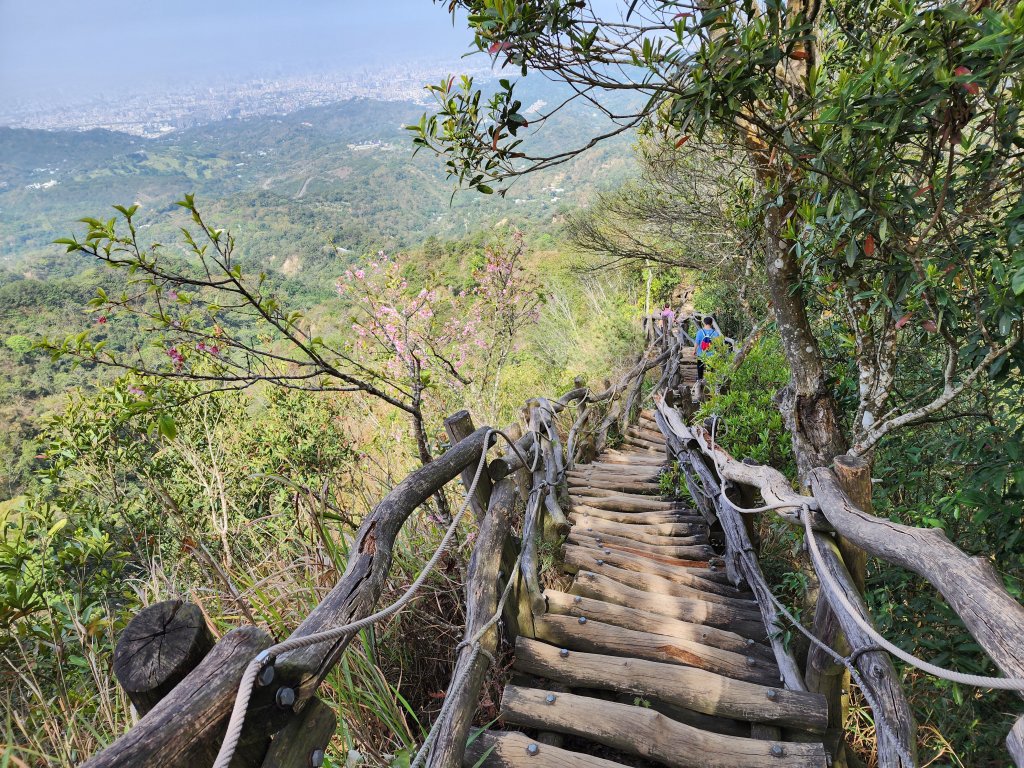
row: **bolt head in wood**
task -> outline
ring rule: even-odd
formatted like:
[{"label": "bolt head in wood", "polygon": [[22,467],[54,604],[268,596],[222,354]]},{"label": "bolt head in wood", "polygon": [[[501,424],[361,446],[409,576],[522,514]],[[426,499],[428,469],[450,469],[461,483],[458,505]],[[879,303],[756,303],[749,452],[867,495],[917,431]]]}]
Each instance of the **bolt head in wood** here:
[{"label": "bolt head in wood", "polygon": [[602,565],[604,564],[604,560],[602,559],[597,559],[596,562],[597,565]]},{"label": "bolt head in wood", "polygon": [[749,647],[753,647],[756,643],[756,641],[752,639],[748,638],[746,641],[746,646]]},{"label": "bolt head in wood", "polygon": [[321,768],[324,762],[325,756],[324,750],[320,749],[315,749],[310,755],[310,766],[313,768]]},{"label": "bolt head in wood", "polygon": [[271,665],[262,668],[258,673],[256,679],[257,685],[264,687],[269,685],[273,682],[275,675],[275,667]]},{"label": "bolt head in wood", "polygon": [[766,693],[767,699],[775,701],[778,697],[778,691],[773,688],[769,688]]},{"label": "bolt head in wood", "polygon": [[749,657],[746,657],[746,664],[751,667],[755,666],[757,662],[756,658],[755,658],[751,656],[747,656]]},{"label": "bolt head in wood", "polygon": [[560,649],[559,654],[561,658],[567,658],[569,655],[569,650],[564,648]]},{"label": "bolt head in wood", "polygon": [[575,596],[574,599],[574,604],[578,604],[582,602],[582,597],[580,596]]},{"label": "bolt head in wood", "polygon": [[536,756],[539,752],[539,748],[536,743],[532,743],[527,746],[526,750],[528,755],[532,756]]},{"label": "bolt head in wood", "polygon": [[275,698],[277,706],[283,709],[291,708],[294,704],[296,698],[294,689],[287,687],[283,687],[278,690]]},{"label": "bolt head in wood", "polygon": [[545,698],[546,703],[550,705],[555,703],[556,697],[554,693],[548,693]]},{"label": "bolt head in wood", "polygon": [[777,744],[773,744],[770,750],[770,754],[774,757],[783,757],[785,754],[785,749],[781,745]]},{"label": "bolt head in wood", "polygon": [[587,620],[585,616],[580,616],[578,622],[578,623],[582,625],[587,623]]}]

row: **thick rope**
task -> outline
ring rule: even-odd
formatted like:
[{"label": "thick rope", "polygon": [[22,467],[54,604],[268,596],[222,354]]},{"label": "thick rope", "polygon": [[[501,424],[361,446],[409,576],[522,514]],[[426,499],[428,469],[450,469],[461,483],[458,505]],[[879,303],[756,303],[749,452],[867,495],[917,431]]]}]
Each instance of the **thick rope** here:
[{"label": "thick rope", "polygon": [[832,577],[823,565],[821,554],[811,528],[810,516],[805,505],[801,514],[804,523],[808,547],[817,576],[828,584],[840,604],[858,626],[880,646],[901,660],[920,670],[940,679],[971,686],[1003,690],[1024,691],[1024,678],[994,677],[968,674],[943,668],[920,659],[905,651],[889,641],[859,616],[857,611],[846,597],[842,588]]},{"label": "thick rope", "polygon": [[423,585],[443,555],[455,534],[459,523],[466,512],[486,464],[487,446],[493,433],[499,435],[519,453],[513,442],[500,430],[489,429],[486,434],[475,474],[458,512],[449,525],[437,549],[408,590],[391,605],[362,619],[342,626],[300,637],[288,639],[267,649],[256,656],[247,666],[242,676],[223,742],[212,768],[228,768],[238,744],[244,724],[245,716],[257,676],[264,666],[281,654],[318,644],[341,639],[396,613],[409,603]]}]

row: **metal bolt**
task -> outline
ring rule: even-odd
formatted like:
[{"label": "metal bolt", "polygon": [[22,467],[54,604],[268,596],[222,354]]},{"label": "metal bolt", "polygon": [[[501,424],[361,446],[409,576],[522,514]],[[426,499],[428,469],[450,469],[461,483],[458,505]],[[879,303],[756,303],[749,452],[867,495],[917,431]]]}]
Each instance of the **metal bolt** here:
[{"label": "metal bolt", "polygon": [[559,654],[561,658],[567,658],[569,655],[569,650],[564,648],[560,649]]},{"label": "metal bolt", "polygon": [[283,687],[277,690],[276,699],[277,706],[283,709],[287,709],[292,707],[296,698],[294,689],[287,687]]},{"label": "metal bolt", "polygon": [[716,565],[712,564],[709,565],[709,570],[712,572],[718,571]]},{"label": "metal bolt", "polygon": [[578,604],[582,602],[582,597],[580,596],[575,596],[574,599],[574,603]]},{"label": "metal bolt", "polygon": [[597,565],[602,565],[604,564],[604,560],[602,559],[597,559],[596,562]]},{"label": "metal bolt", "polygon": [[775,757],[783,757],[785,754],[785,750],[781,745],[777,744],[773,744],[770,750],[771,755]]},{"label": "metal bolt", "polygon": [[325,757],[325,752],[321,749],[315,749],[310,756],[310,765],[314,768],[319,768],[323,765]]},{"label": "metal bolt", "polygon": [[611,552],[609,549],[604,549],[603,552],[603,553],[607,555],[612,553]]},{"label": "metal bolt", "polygon": [[775,701],[778,697],[778,691],[773,688],[769,688],[766,693],[767,699]]},{"label": "metal bolt", "polygon": [[582,625],[587,623],[587,618],[584,616],[580,616],[578,622],[578,623]]},{"label": "metal bolt", "polygon": [[749,655],[746,659],[746,664],[751,667],[755,666],[757,662],[757,661],[754,657],[750,656]]},{"label": "metal bolt", "polygon": [[550,705],[555,703],[557,697],[552,693],[548,693],[545,699],[546,703]]},{"label": "metal bolt", "polygon": [[526,750],[529,756],[536,756],[539,752],[539,748],[537,744],[532,743],[527,746]]},{"label": "metal bolt", "polygon": [[588,528],[587,529],[588,532],[592,532],[594,528],[590,527]]},{"label": "metal bolt", "polygon": [[258,673],[256,682],[259,686],[264,687],[270,685],[274,679],[275,675],[275,668],[272,664],[268,666],[264,667]]}]

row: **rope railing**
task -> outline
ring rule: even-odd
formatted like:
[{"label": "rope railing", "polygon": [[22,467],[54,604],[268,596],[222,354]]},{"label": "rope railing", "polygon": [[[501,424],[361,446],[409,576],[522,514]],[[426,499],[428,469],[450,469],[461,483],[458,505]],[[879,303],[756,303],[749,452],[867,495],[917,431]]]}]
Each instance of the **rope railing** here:
[{"label": "rope railing", "polygon": [[[913,740],[899,733],[907,726],[898,715],[900,703],[892,708],[892,691],[903,697],[896,675],[886,682],[888,693],[879,696],[877,679],[886,666],[876,667],[873,675],[864,674],[873,658],[885,651],[927,674],[956,683],[997,690],[1024,692],[1024,608],[1009,594],[985,558],[971,558],[957,548],[939,530],[914,528],[875,517],[859,508],[846,494],[832,469],[820,468],[811,473],[811,494],[796,493],[783,475],[773,468],[735,460],[716,441],[721,421],[712,417],[709,428],[686,424],[681,414],[666,403],[662,393],[655,397],[659,424],[682,463],[705,471],[684,471],[693,496],[712,506],[723,517],[773,512],[804,531],[811,562],[830,606],[847,632],[865,638],[849,656],[844,656],[807,631],[769,590],[765,596],[800,631],[833,660],[851,670],[876,717],[880,737],[889,743],[888,757],[880,754],[880,765],[915,765]],[[852,582],[840,583],[834,574],[838,572],[849,578],[831,538],[834,532],[870,554],[918,573],[939,590],[979,644],[1006,676],[999,677],[972,675],[934,665],[907,652],[881,635],[873,626],[864,606],[854,605],[847,595],[858,593]],[[744,487],[761,496],[764,505],[740,504],[730,498],[730,489]],[[1024,766],[1024,755],[1012,733],[1007,743],[1018,766]],[[830,543],[829,551],[822,550],[822,542]]]}]

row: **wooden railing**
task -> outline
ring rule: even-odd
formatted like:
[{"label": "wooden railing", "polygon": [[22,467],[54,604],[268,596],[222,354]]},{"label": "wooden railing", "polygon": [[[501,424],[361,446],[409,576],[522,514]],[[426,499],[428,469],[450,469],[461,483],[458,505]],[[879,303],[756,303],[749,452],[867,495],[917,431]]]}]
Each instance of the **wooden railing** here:
[{"label": "wooden railing", "polygon": [[[565,494],[565,473],[575,462],[600,452],[610,433],[623,429],[630,412],[637,408],[645,374],[668,359],[658,347],[650,347],[617,383],[606,382],[596,393],[581,384],[555,401],[538,398],[527,402],[525,431],[515,424],[507,431],[523,437],[487,466],[468,500],[480,527],[468,573],[467,638],[477,634],[492,615],[512,573],[519,572],[503,617],[512,635],[532,636],[532,615],[545,609],[539,582],[538,547],[542,538],[559,538],[569,529],[560,498]],[[174,599],[142,610],[121,634],[115,654],[115,673],[141,717],[129,731],[84,763],[85,768],[116,768],[145,765],[155,768],[201,768],[214,764],[245,668],[274,642],[265,630],[249,625],[231,630],[215,643],[197,607]],[[288,638],[303,638],[368,617],[374,612],[388,578],[395,540],[409,515],[460,474],[468,490],[481,458],[498,440],[491,427],[474,428],[465,410],[445,420],[452,447],[438,458],[408,475],[364,518],[350,546],[346,569],[338,583]],[[240,768],[296,768],[321,765],[337,720],[332,710],[316,697],[319,686],[339,660],[354,634],[285,653],[262,666],[246,711],[243,730],[231,764]],[[459,653],[455,674],[465,677],[456,705],[450,708],[429,760],[429,766],[459,766],[480,687],[499,637],[494,626],[479,639],[485,653]],[[564,445],[556,421],[575,406],[575,419],[562,427]],[[513,523],[520,505],[525,505],[522,529],[516,535]]]},{"label": "wooden railing", "polygon": [[[870,514],[871,484],[869,467],[861,458],[839,456],[832,467],[812,470],[809,493],[799,494],[779,471],[748,460],[738,461],[714,442],[713,424],[688,426],[685,415],[693,411],[684,397],[674,408],[673,399],[683,382],[669,374],[656,392],[657,420],[704,516],[722,526],[727,545],[725,564],[734,583],[745,581],[757,595],[787,687],[823,693],[829,701],[831,730],[837,748],[841,734],[846,665],[853,665],[877,723],[879,767],[916,765],[914,718],[889,654],[880,649],[866,627],[873,629],[863,596],[866,555],[874,556],[917,573],[941,593],[978,643],[1008,678],[1024,679],[1024,607],[1011,596],[986,557],[971,557],[955,546],[940,529],[905,526]],[[796,660],[780,641],[782,620],[758,562],[750,515],[740,511],[771,512],[809,532],[817,557],[814,563],[821,590],[811,634],[824,643],[812,646],[803,676]],[[1007,736],[1007,746],[1018,768],[1024,767],[1024,716]],[[667,341],[670,355],[677,358],[680,335],[665,324],[655,338]]]}]

